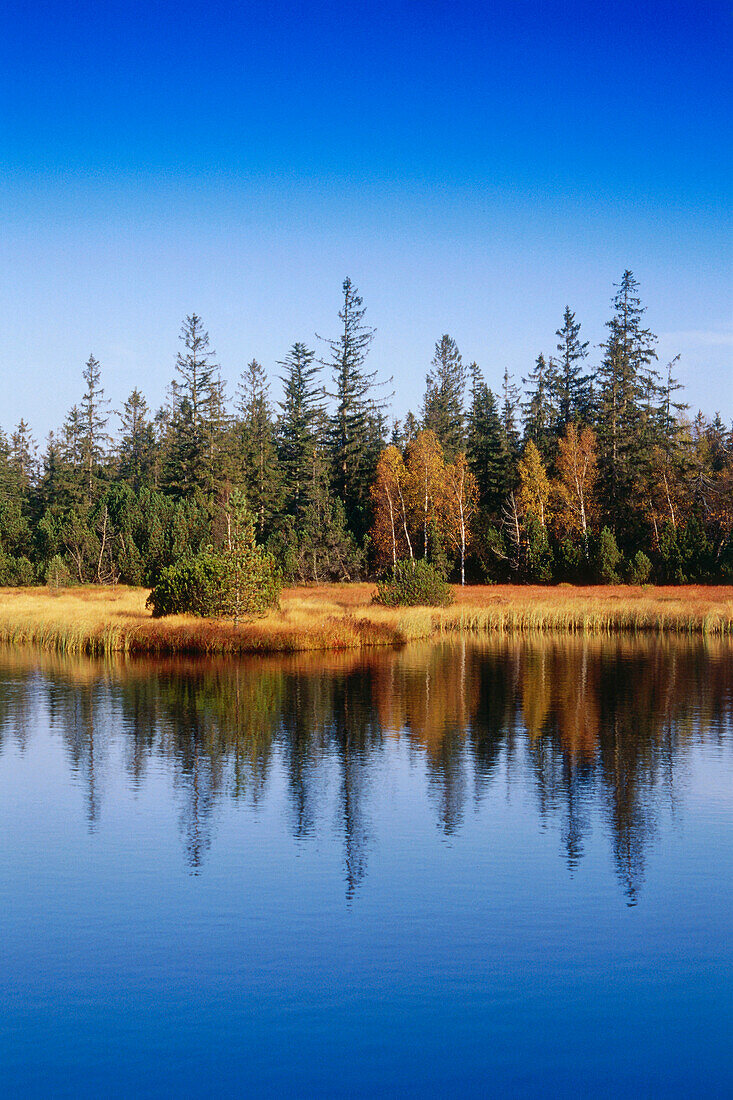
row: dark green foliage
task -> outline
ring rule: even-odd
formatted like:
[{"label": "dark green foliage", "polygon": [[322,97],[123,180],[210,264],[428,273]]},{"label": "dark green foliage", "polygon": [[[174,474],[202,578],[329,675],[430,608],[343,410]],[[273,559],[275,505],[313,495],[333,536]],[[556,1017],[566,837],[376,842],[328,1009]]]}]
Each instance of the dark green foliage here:
[{"label": "dark green foliage", "polygon": [[239,385],[238,419],[234,429],[236,480],[243,489],[255,518],[258,537],[263,538],[278,510],[281,480],[276,446],[275,431],[269,397],[269,387],[264,367],[254,358],[242,374]]},{"label": "dark green foliage", "polygon": [[314,482],[319,476],[318,470],[325,471],[325,462],[322,452],[322,440],[325,417],[323,406],[324,395],[317,383],[320,367],[314,363],[315,353],[297,341],[280,364],[284,371],[282,378],[284,393],[276,428],[278,458],[283,475],[284,491],[283,509],[286,515],[299,517],[313,499]]},{"label": "dark green foliage", "polygon": [[154,427],[149,418],[147,402],[136,387],[126,401],[120,414],[121,424],[121,431],[118,449],[119,457],[118,463],[119,477],[124,481],[136,492],[154,483],[156,462],[156,443]]},{"label": "dark green foliage", "polygon": [[284,518],[277,533],[268,544],[281,564],[286,579],[298,583],[316,583],[353,581],[360,579],[364,571],[366,555],[358,546],[348,527],[343,503],[328,492],[325,483],[321,483],[321,492],[305,506],[297,523],[290,515]]},{"label": "dark green foliage", "polygon": [[539,584],[549,583],[552,579],[554,560],[546,529],[535,519],[531,518],[526,525],[523,534],[523,539],[520,569],[521,573],[521,579],[528,583]]},{"label": "dark green foliage", "polygon": [[378,592],[375,601],[389,607],[400,606],[448,606],[453,600],[452,590],[436,567],[424,559],[407,559],[397,563],[386,577],[377,583]]},{"label": "dark green foliage", "polygon": [[603,527],[598,538],[594,556],[594,565],[596,580],[605,584],[617,584],[620,579],[618,571],[622,561],[622,554],[618,548],[614,534],[608,527]]},{"label": "dark green foliage", "polygon": [[[84,368],[85,390],[58,432],[49,434],[41,459],[25,419],[8,436],[0,428],[0,583],[116,583],[155,586],[167,570],[185,560],[207,561],[206,546],[219,556],[230,544],[232,519],[223,504],[243,489],[253,515],[257,540],[268,545],[286,576],[295,581],[355,580],[365,575],[370,555],[371,489],[379,453],[389,433],[374,374],[365,366],[374,331],[366,324],[362,299],[349,279],[344,281],[340,336],[328,343],[332,394],[324,392],[312,349],[295,342],[281,363],[283,389],[274,417],[266,371],[255,359],[246,367],[235,408],[227,410],[221,376],[199,316],[187,317],[168,405],[151,414],[140,390],[133,390],[119,414],[119,432],[112,442],[99,364],[92,355]],[[471,580],[549,581],[716,582],[733,579],[733,432],[723,416],[687,418],[674,357],[661,374],[656,370],[655,337],[646,326],[637,281],[628,270],[617,287],[600,365],[594,374],[587,368],[587,347],[571,309],[565,311],[554,358],[539,357],[527,378],[521,403],[508,369],[497,400],[475,364],[469,366],[470,401],[464,410],[465,373],[455,341],[445,334],[436,346],[422,413],[450,458],[464,448],[479,491],[467,563]],[[560,433],[569,421],[596,434],[598,478],[587,481],[582,517],[585,542],[568,507],[568,484],[556,484]],[[520,439],[536,444],[553,486],[547,505],[546,529],[537,527],[518,494]],[[430,560],[447,578],[452,568],[440,539],[442,507],[439,490],[434,492],[433,527],[419,530]],[[422,426],[410,412],[392,429],[392,443],[403,454]],[[405,497],[414,517],[420,508],[413,488]]]},{"label": "dark green foliage", "polygon": [[558,545],[555,556],[557,579],[561,581],[577,583],[587,579],[588,564],[584,548],[580,543],[565,536]]},{"label": "dark green foliage", "polygon": [[466,373],[456,341],[445,333],[436,344],[430,372],[426,376],[426,390],[423,407],[423,427],[433,431],[442,447],[446,461],[453,461],[457,453],[465,449],[464,426],[464,397]]},{"label": "dark green foliage", "polygon": [[528,391],[526,400],[522,406],[524,417],[524,440],[534,442],[545,465],[550,461],[555,435],[556,416],[555,407],[552,402],[552,372],[545,359],[544,355],[540,352],[535,364],[535,368],[523,382]]},{"label": "dark green foliage", "polygon": [[45,582],[49,588],[61,588],[70,586],[74,583],[74,579],[65,560],[60,554],[56,554],[51,558],[46,567],[45,574]]},{"label": "dark green foliage", "polygon": [[209,496],[215,492],[221,480],[224,449],[221,434],[224,418],[223,386],[208,335],[199,316],[194,313],[188,316],[182,326],[180,336],[184,350],[178,353],[176,361],[177,378],[170,384],[171,408],[167,423],[166,455],[164,481],[168,489],[177,495],[185,495],[197,488]]},{"label": "dark green foliage", "polygon": [[332,371],[334,389],[330,395],[335,405],[329,427],[329,439],[333,470],[333,487],[336,495],[343,501],[349,525],[361,537],[367,530],[369,519],[369,491],[374,478],[378,457],[386,437],[384,406],[376,397],[376,371],[368,372],[364,365],[375,331],[364,322],[365,310],[362,299],[350,279],[346,278],[343,284],[343,306],[339,313],[342,328],[339,337],[327,341],[331,357],[323,363]]},{"label": "dark green foliage", "polygon": [[563,326],[555,332],[559,340],[557,347],[558,357],[552,360],[549,375],[551,397],[550,401],[555,419],[555,430],[558,435],[562,435],[570,422],[586,419],[589,409],[589,390],[590,376],[582,374],[583,362],[587,355],[588,341],[580,341],[580,323],[575,321],[575,314],[566,306],[563,318]]},{"label": "dark green foliage", "polygon": [[634,555],[629,564],[628,571],[628,580],[630,584],[637,585],[642,585],[648,583],[651,577],[652,571],[652,564],[649,558],[643,551],[639,550]]},{"label": "dark green foliage", "polygon": [[280,576],[273,557],[255,544],[253,520],[240,493],[233,493],[226,511],[228,536],[226,545],[219,551],[209,548],[165,568],[147,600],[154,617],[184,613],[205,617],[229,617],[237,621],[241,618],[264,615],[279,603]]},{"label": "dark green foliage", "polygon": [[110,441],[106,428],[109,419],[108,408],[109,404],[104,397],[104,390],[101,384],[101,374],[99,362],[91,354],[83,371],[86,388],[81,404],[80,412],[82,425],[80,441],[81,450],[80,455],[84,470],[84,478],[87,496],[87,505],[91,507],[98,487],[99,477]]},{"label": "dark green foliage", "polygon": [[597,415],[600,462],[607,516],[615,523],[626,523],[639,496],[634,491],[638,484],[654,438],[651,431],[653,402],[656,394],[656,373],[653,368],[656,338],[650,330],[642,327],[642,320],[645,310],[638,295],[638,283],[628,269],[623,276],[614,299],[614,315],[607,325],[609,332],[604,348],[604,357],[598,372],[599,385]]},{"label": "dark green foliage", "polygon": [[477,365],[472,363],[471,378],[471,403],[468,415],[467,454],[469,466],[478,482],[480,510],[493,518],[498,518],[511,480],[511,461],[495,397],[485,382]]}]

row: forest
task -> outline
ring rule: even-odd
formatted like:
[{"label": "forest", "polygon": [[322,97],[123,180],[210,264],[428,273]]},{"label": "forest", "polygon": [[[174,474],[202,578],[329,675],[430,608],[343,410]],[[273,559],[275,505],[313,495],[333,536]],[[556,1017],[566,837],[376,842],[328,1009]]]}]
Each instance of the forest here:
[{"label": "forest", "polygon": [[[437,340],[420,408],[398,421],[389,412],[391,382],[370,369],[368,355],[374,336],[362,298],[350,279],[344,280],[336,336],[315,346],[295,341],[271,374],[254,358],[244,368],[230,397],[203,321],[196,313],[185,318],[165,405],[153,411],[137,388],[116,411],[105,396],[102,366],[91,354],[82,371],[81,397],[40,449],[26,420],[0,434],[0,585],[155,584],[164,568],[226,540],[227,504],[234,492],[245,498],[257,542],[272,554],[286,580],[296,583],[357,580],[378,575],[401,560],[426,558],[450,581],[536,583],[716,583],[733,581],[733,427],[716,415],[691,414],[676,374],[677,360],[661,365],[634,275],[626,270],[614,291],[604,342],[593,349],[568,306],[554,335],[520,379],[505,370],[499,392],[492,392],[478,363],[465,364],[455,340],[446,333]],[[282,382],[279,402],[271,397],[271,378]]]}]

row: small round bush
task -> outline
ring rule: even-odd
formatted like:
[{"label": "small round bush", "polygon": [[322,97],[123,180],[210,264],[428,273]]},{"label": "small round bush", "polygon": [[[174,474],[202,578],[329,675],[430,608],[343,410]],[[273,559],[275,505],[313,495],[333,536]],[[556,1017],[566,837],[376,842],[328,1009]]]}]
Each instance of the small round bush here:
[{"label": "small round bush", "polygon": [[422,559],[415,560],[407,559],[397,563],[386,577],[377,584],[378,591],[374,601],[388,607],[401,606],[448,606],[453,598],[452,590],[439,571],[430,563]]}]

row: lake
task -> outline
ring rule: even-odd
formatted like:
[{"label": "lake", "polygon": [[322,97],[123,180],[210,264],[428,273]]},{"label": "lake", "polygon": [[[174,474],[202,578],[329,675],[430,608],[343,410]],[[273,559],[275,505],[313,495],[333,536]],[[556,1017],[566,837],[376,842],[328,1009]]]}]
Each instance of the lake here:
[{"label": "lake", "polygon": [[0,660],[0,1073],[3,1096],[298,1095],[724,1096],[733,1092],[733,643],[711,641],[554,638],[513,640],[241,660],[90,660],[5,652]]}]

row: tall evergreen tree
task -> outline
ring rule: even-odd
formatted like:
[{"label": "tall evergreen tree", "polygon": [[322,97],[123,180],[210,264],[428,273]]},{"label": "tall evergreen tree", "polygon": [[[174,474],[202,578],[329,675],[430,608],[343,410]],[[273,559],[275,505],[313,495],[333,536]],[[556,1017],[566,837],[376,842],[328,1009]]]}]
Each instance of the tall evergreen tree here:
[{"label": "tall evergreen tree", "polygon": [[464,400],[466,373],[456,341],[445,333],[436,343],[431,368],[426,377],[426,389],[423,407],[423,427],[434,432],[443,449],[447,461],[451,461],[465,446],[464,421]]},{"label": "tall evergreen tree", "polygon": [[122,411],[118,414],[121,422],[118,446],[118,469],[120,478],[132,487],[136,493],[144,486],[151,486],[154,482],[155,451],[156,443],[154,426],[150,420],[148,407],[144,397],[138,389],[134,388],[124,404]]},{"label": "tall evergreen tree", "polygon": [[37,446],[29,427],[25,420],[21,419],[13,433],[10,439],[9,458],[12,467],[17,471],[23,491],[28,492],[36,477],[37,471]]},{"label": "tall evergreen tree", "polygon": [[583,362],[587,355],[588,341],[581,341],[580,334],[581,324],[575,320],[575,314],[566,306],[563,317],[563,326],[555,332],[559,340],[557,346],[558,358],[551,360],[552,368],[550,377],[553,403],[556,419],[555,427],[558,436],[563,434],[568,424],[584,417],[588,410],[588,386],[591,376],[583,374]]},{"label": "tall evergreen tree", "polygon": [[239,385],[237,436],[240,475],[250,510],[255,517],[256,530],[259,538],[263,538],[270,519],[277,511],[280,482],[273,420],[269,397],[269,386],[264,367],[254,358],[242,373]]},{"label": "tall evergreen tree", "polygon": [[110,441],[106,429],[109,418],[108,408],[109,403],[105,398],[101,380],[100,364],[91,354],[83,371],[86,389],[81,401],[82,434],[81,439],[81,453],[84,469],[88,507],[92,505],[95,495],[98,481],[99,471],[103,464]]},{"label": "tall evergreen tree", "polygon": [[513,378],[506,367],[503,375],[502,386],[501,421],[504,433],[507,450],[512,459],[517,459],[519,452],[519,433],[517,425],[517,418],[519,407],[519,392],[517,387],[513,382]]},{"label": "tall evergreen tree", "polygon": [[527,390],[527,397],[522,405],[525,442],[533,441],[545,465],[549,462],[552,453],[553,429],[556,420],[555,409],[552,403],[552,371],[541,352],[535,363],[535,369],[522,380]]},{"label": "tall evergreen tree", "polygon": [[609,331],[600,368],[597,418],[603,483],[607,517],[613,526],[628,513],[644,457],[644,413],[642,405],[653,381],[656,336],[641,324],[645,310],[638,295],[638,284],[631,271],[625,270],[613,301],[614,315],[607,325]]},{"label": "tall evergreen tree", "polygon": [[176,363],[177,378],[171,383],[172,408],[169,427],[170,439],[166,477],[168,488],[178,495],[184,496],[197,488],[210,498],[216,489],[221,458],[220,446],[224,412],[223,386],[208,335],[199,316],[195,314],[188,315],[181,328],[180,337],[184,349],[178,352]]},{"label": "tall evergreen tree", "polygon": [[332,370],[334,389],[330,395],[335,403],[330,426],[330,442],[334,475],[334,489],[345,505],[348,520],[355,532],[361,536],[368,525],[369,493],[386,432],[382,403],[376,397],[377,371],[366,371],[366,359],[375,331],[364,320],[366,311],[357,289],[348,277],[343,282],[343,304],[339,314],[342,327],[338,338],[326,341],[331,355],[323,364]]},{"label": "tall evergreen tree", "polygon": [[302,514],[310,498],[315,464],[324,465],[322,456],[318,454],[325,415],[323,405],[323,390],[317,381],[321,367],[315,362],[315,353],[303,343],[295,342],[280,365],[284,372],[282,379],[284,393],[276,428],[278,458],[283,474],[283,506],[286,514],[296,517]]},{"label": "tall evergreen tree", "polygon": [[506,464],[507,456],[502,425],[495,396],[484,380],[479,368],[472,363],[471,378],[471,401],[468,414],[467,455],[469,466],[477,481],[480,509],[494,520],[498,518],[506,491]]}]

